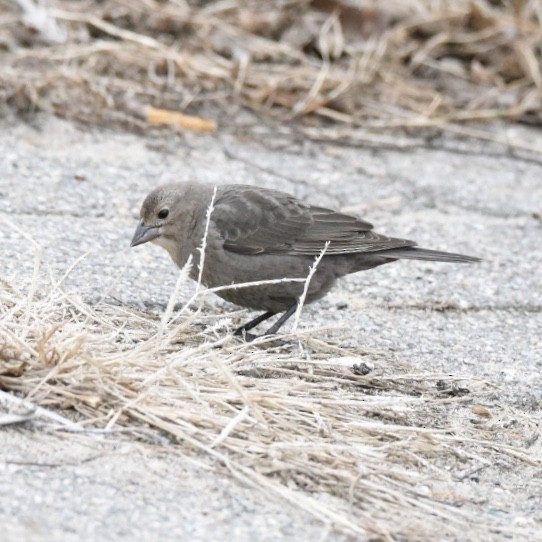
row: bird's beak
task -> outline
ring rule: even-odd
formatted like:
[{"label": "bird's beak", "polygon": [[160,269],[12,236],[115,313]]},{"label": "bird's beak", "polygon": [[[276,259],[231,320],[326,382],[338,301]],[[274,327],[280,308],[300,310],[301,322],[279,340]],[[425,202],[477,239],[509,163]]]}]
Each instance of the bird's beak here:
[{"label": "bird's beak", "polygon": [[151,241],[155,239],[160,235],[159,231],[159,227],[153,226],[146,226],[142,221],[137,227],[131,242],[131,248],[147,242]]}]

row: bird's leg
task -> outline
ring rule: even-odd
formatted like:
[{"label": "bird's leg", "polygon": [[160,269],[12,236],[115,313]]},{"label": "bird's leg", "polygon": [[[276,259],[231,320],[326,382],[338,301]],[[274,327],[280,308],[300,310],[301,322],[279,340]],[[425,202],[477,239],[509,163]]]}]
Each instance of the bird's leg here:
[{"label": "bird's leg", "polygon": [[265,332],[264,336],[275,334],[288,319],[295,313],[298,306],[298,301],[292,304],[276,322]]},{"label": "bird's leg", "polygon": [[[236,330],[234,334],[237,336],[244,336],[245,340],[251,341],[258,337],[252,334],[246,333],[251,329],[257,326],[257,325],[275,315],[276,313],[269,311],[262,314]],[[275,334],[282,326],[296,311],[298,304],[296,301],[295,303],[291,305],[273,325],[261,336],[266,336]]]},{"label": "bird's leg", "polygon": [[233,335],[239,336],[257,326],[257,325],[273,316],[276,313],[268,311],[255,318],[249,322],[243,325],[236,329]]}]

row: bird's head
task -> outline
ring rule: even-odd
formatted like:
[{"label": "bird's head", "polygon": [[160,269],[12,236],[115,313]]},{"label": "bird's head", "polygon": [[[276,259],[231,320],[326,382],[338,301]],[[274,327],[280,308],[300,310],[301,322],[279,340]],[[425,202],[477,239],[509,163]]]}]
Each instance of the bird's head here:
[{"label": "bird's head", "polygon": [[178,214],[179,204],[179,200],[181,196],[179,188],[173,185],[167,185],[155,189],[145,198],[140,211],[140,222],[137,227],[131,242],[132,247],[151,241],[162,244],[168,239],[173,238],[175,234],[176,215]]}]

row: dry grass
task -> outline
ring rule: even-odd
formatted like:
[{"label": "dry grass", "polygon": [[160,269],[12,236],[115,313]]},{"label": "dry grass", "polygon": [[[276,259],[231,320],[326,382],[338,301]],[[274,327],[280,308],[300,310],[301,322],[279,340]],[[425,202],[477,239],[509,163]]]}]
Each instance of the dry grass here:
[{"label": "dry grass", "polygon": [[[461,538],[467,529],[473,539],[483,539],[488,534],[534,539],[533,525],[511,525],[506,517],[483,514],[460,482],[496,465],[506,469],[540,468],[541,459],[529,449],[528,439],[536,434],[536,421],[521,413],[504,409],[492,413],[480,404],[498,389],[491,383],[428,373],[408,373],[408,361],[338,347],[322,330],[291,335],[291,345],[277,347],[272,342],[240,343],[227,331],[229,321],[184,309],[173,317],[170,303],[162,318],[105,303],[91,306],[62,290],[61,283],[42,284],[38,251],[33,286],[23,292],[5,281],[0,283],[0,388],[26,398],[26,407],[13,395],[0,392],[0,403],[8,413],[0,417],[0,424],[32,421],[39,428],[95,433],[120,432],[212,462],[244,483],[251,483],[267,495],[282,498],[314,515],[332,528],[358,536],[365,534],[383,539],[429,540],[438,532],[443,539]],[[375,364],[377,368],[364,377],[352,370],[355,363]],[[197,325],[207,323],[204,332]]]},{"label": "dry grass", "polygon": [[538,0],[490,1],[388,0],[384,1],[308,0],[189,2],[182,0],[105,0],[101,2],[57,0],[41,3],[31,0],[0,0],[0,46],[3,50],[0,75],[0,98],[21,112],[36,109],[95,123],[145,126],[150,106],[177,111],[198,111],[202,103],[216,103],[221,107],[234,102],[279,119],[303,119],[307,127],[325,128],[327,119],[343,125],[377,129],[456,127],[467,121],[485,121],[501,118],[540,124],[542,107],[542,6]]}]

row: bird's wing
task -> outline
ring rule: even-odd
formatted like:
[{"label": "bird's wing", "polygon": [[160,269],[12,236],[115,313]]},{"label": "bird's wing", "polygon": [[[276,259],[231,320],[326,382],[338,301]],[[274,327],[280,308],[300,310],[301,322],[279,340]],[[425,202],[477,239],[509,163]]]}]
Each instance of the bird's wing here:
[{"label": "bird's wing", "polygon": [[218,189],[211,218],[224,241],[224,247],[227,251],[248,255],[263,254],[317,255],[324,249],[326,241],[330,242],[325,254],[331,255],[372,252],[416,245],[411,241],[387,237],[373,232],[371,224],[360,219],[331,210],[305,204],[290,195],[277,191],[242,185],[230,185]]}]

